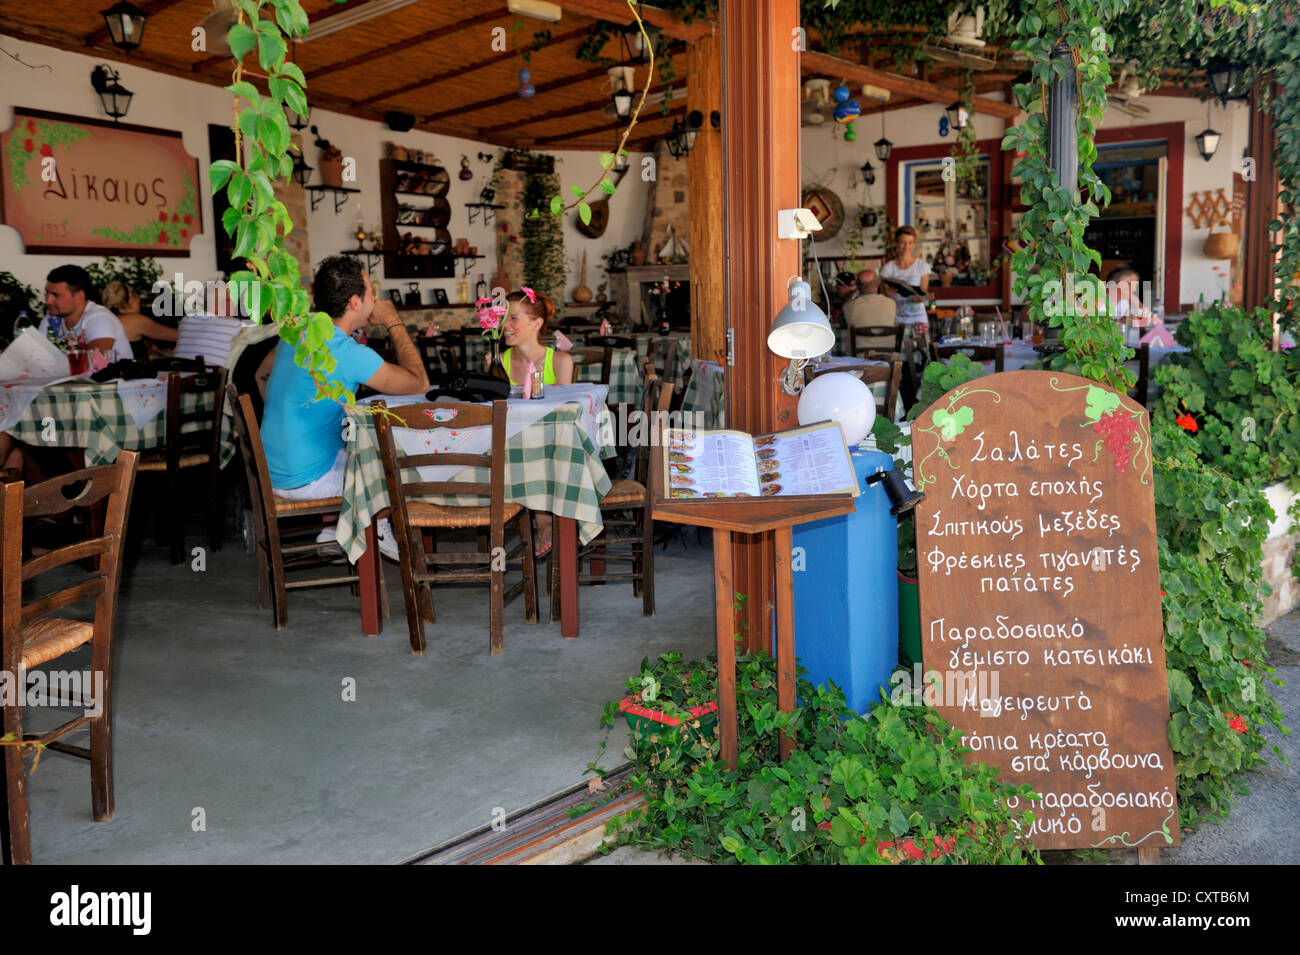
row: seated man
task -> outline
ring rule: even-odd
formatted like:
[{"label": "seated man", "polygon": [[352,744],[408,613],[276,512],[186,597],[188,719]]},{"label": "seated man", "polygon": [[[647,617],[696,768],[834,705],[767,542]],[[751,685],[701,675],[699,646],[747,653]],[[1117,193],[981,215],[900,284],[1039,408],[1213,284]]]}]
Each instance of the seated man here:
[{"label": "seated man", "polygon": [[121,322],[109,309],[91,300],[96,291],[88,273],[81,266],[65,265],[56,268],[48,274],[45,292],[46,316],[39,325],[40,333],[57,339],[70,347],[96,350],[104,353],[109,362],[133,358],[133,353]]},{"label": "seated man", "polygon": [[[81,266],[63,265],[48,273],[45,291],[46,316],[37,329],[42,335],[58,340],[61,346],[97,350],[110,362],[134,357],[121,322],[110,310],[90,300],[96,291],[88,273]],[[8,434],[0,431],[0,469],[19,473],[29,483],[35,483],[78,466],[67,448],[36,448],[18,441]]]},{"label": "seated man", "polygon": [[[895,326],[897,309],[892,299],[879,293],[879,279],[874,269],[864,269],[857,276],[857,297],[848,302],[844,308],[849,329],[868,327]],[[855,343],[850,341],[851,351],[873,350],[894,351],[895,334],[891,331],[888,335],[858,336]]]},{"label": "seated man", "polygon": [[[353,392],[363,383],[380,394],[399,395],[422,393],[430,386],[421,358],[391,302],[376,300],[369,277],[355,258],[339,255],[323,260],[314,280],[314,306],[334,318],[335,332],[326,344],[336,359],[336,368],[326,378]],[[293,501],[340,496],[347,454],[342,431],[344,408],[333,400],[316,398],[316,386],[309,372],[295,363],[293,347],[277,347],[266,391],[262,432],[271,484],[277,496]],[[351,336],[370,319],[387,327],[399,362],[388,363],[370,349],[357,343]],[[381,545],[392,539],[381,525]]]}]

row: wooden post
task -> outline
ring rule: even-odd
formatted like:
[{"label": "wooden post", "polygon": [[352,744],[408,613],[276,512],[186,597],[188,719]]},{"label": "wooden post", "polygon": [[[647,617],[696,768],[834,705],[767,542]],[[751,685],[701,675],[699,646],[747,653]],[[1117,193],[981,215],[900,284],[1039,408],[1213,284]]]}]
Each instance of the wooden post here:
[{"label": "wooden post", "polygon": [[723,231],[723,148],[721,131],[711,128],[710,115],[722,109],[721,85],[721,44],[717,35],[702,37],[689,48],[687,56],[687,93],[688,111],[698,110],[705,117],[688,158],[690,225],[690,277],[692,332],[692,354],[698,359],[715,360],[720,353],[725,353],[726,315],[724,308],[724,271],[725,249]]},{"label": "wooden post", "polygon": [[[1267,307],[1274,301],[1275,275],[1274,271],[1273,236],[1266,226],[1275,216],[1279,186],[1274,158],[1275,142],[1274,120],[1271,112],[1258,110],[1258,104],[1270,78],[1261,78],[1250,96],[1249,134],[1247,155],[1255,159],[1255,179],[1247,182],[1247,201],[1243,288],[1243,305],[1248,312],[1258,307]],[[1274,351],[1280,347],[1279,325],[1274,315]]]},{"label": "wooden post", "polygon": [[[801,190],[799,104],[800,100],[800,64],[797,43],[799,20],[798,0],[722,0],[723,127],[726,243],[726,307],[729,327],[733,330],[735,363],[727,376],[727,419],[729,426],[757,434],[796,425],[795,400],[780,393],[777,378],[782,361],[766,348],[766,340],[771,321],[788,299],[785,290],[788,277],[800,274],[799,242],[776,239],[777,209],[799,207]],[[774,568],[772,534],[766,533],[734,542],[733,586],[748,597],[743,630],[745,651],[771,650]]]}]

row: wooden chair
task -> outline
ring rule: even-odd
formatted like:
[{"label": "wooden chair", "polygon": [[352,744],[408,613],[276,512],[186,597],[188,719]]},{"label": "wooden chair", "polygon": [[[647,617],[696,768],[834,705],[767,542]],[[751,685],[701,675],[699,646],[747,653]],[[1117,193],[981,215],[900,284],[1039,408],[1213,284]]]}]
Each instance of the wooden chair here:
[{"label": "wooden chair", "polygon": [[428,376],[433,380],[434,376],[443,370],[444,363],[440,353],[444,347],[440,343],[438,337],[429,337],[421,336],[414,339],[420,354],[422,362]]},{"label": "wooden chair", "polygon": [[615,336],[613,335],[603,336],[598,335],[588,335],[586,339],[586,344],[593,347],[612,348],[635,348],[636,344],[633,339],[623,336]]},{"label": "wooden chair", "polygon": [[865,351],[887,349],[896,343],[897,336],[902,327],[892,323],[888,325],[865,325],[849,328],[850,343],[849,352],[851,356],[860,357]]},{"label": "wooden chair", "polygon": [[[287,625],[287,591],[356,582],[356,569],[345,562],[344,572],[289,580],[287,574],[332,564],[344,555],[339,544],[322,544],[315,541],[319,530],[336,526],[342,504],[341,497],[291,501],[276,497],[272,488],[259,428],[249,395],[237,393],[233,386],[227,386],[226,394],[233,410],[241,456],[244,463],[256,537],[256,550],[258,561],[258,609],[272,608],[274,626],[278,631]],[[386,603],[381,581],[381,602]]]},{"label": "wooden chair", "polygon": [[596,381],[602,384],[608,385],[612,361],[612,349],[607,347],[575,347],[569,351],[575,364],[574,381],[589,381],[593,379],[579,374],[584,369],[594,367],[598,369]]},{"label": "wooden chair", "polygon": [[[610,490],[600,502],[604,529],[600,535],[578,551],[578,582],[599,584],[620,580],[632,580],[633,594],[642,598],[644,616],[654,616],[654,527],[651,500],[650,462],[651,448],[661,440],[662,427],[673,393],[672,384],[656,377],[646,382],[642,411],[647,421],[647,440],[637,448],[633,477],[614,481]],[[549,566],[552,622],[561,619],[558,550],[552,552]],[[631,565],[628,570],[610,573],[605,570],[606,560]],[[581,572],[584,559],[590,562],[590,573]]]},{"label": "wooden chair", "polygon": [[[127,519],[138,457],[136,452],[122,450],[113,465],[77,470],[27,488],[17,481],[0,486],[0,586],[3,592],[0,614],[0,653],[4,673],[11,678],[91,643],[92,700],[87,700],[98,713],[84,713],[43,734],[26,734],[23,729],[24,677],[18,677],[16,700],[4,705],[2,734],[39,743],[54,751],[90,760],[93,819],[99,823],[114,816],[112,709],[114,621]],[[101,503],[105,514],[103,533],[23,561],[24,520],[58,515]],[[5,763],[8,844],[4,848],[4,863],[31,864],[31,857],[23,757],[19,746],[2,746],[0,750]],[[86,558],[96,558],[97,569],[72,584],[40,598],[23,602],[23,583],[53,569],[73,567]],[[85,621],[54,615],[57,610],[94,599],[93,620]],[[75,746],[59,741],[65,734],[89,725],[90,747]],[[66,570],[55,575],[66,584]]]},{"label": "wooden chair", "polygon": [[[206,489],[208,539],[211,550],[220,551],[223,533],[225,500],[219,463],[219,447],[222,401],[225,391],[226,369],[210,365],[201,373],[189,375],[172,372],[168,378],[166,418],[166,443],[163,450],[143,453],[137,469],[142,473],[161,473],[165,475],[166,499],[165,513],[169,528],[171,563],[177,566],[185,561],[185,527],[183,505],[186,499],[181,488],[183,472],[199,472]],[[184,397],[190,395],[206,396],[211,403],[210,409],[186,413],[181,410]]]},{"label": "wooden chair", "polygon": [[650,340],[648,348],[648,356],[653,360],[658,376],[671,384],[678,345],[677,341],[666,337],[657,337]]},{"label": "wooden chair", "polygon": [[1128,394],[1144,407],[1148,407],[1150,379],[1150,343],[1142,343],[1135,348],[1138,365],[1137,382]]},{"label": "wooden chair", "polygon": [[[464,403],[418,404],[383,410],[375,418],[391,508],[392,522],[397,540],[412,653],[425,652],[424,621],[435,623],[431,585],[445,582],[481,581],[490,583],[490,654],[503,653],[504,604],[523,590],[527,623],[538,622],[531,513],[517,503],[504,501],[506,401],[498,400],[489,407]],[[452,427],[457,430],[484,426],[491,427],[491,450],[485,454],[449,453],[400,454],[392,430],[393,426],[425,431]],[[486,528],[489,548],[486,552],[434,552],[421,531],[453,528]],[[479,481],[424,481],[418,476],[407,478],[406,469],[449,466],[477,468]],[[489,501],[484,505],[439,505],[418,500],[423,495],[467,495]],[[522,579],[507,591],[503,581],[512,561],[520,561]],[[517,522],[519,540],[509,551],[505,547],[505,526]],[[454,417],[443,421],[433,419],[439,409],[456,412]],[[482,472],[487,470],[490,480],[484,483]]]},{"label": "wooden chair", "polygon": [[1003,344],[989,345],[941,345],[931,342],[930,347],[932,360],[941,361],[948,359],[958,352],[964,353],[973,360],[981,362],[994,361],[994,372],[1002,372],[1004,368],[1005,356]]}]

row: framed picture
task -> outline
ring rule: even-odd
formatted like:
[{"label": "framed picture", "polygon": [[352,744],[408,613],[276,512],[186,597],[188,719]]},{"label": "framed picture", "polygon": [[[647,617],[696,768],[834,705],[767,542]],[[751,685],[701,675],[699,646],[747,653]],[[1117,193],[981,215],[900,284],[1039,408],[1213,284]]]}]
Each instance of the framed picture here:
[{"label": "framed picture", "polygon": [[390,301],[399,306],[403,304],[402,292],[397,289],[390,289],[388,293]]},{"label": "framed picture", "polygon": [[433,299],[433,304],[439,306],[447,306],[449,303],[446,290],[440,288],[432,289]]}]

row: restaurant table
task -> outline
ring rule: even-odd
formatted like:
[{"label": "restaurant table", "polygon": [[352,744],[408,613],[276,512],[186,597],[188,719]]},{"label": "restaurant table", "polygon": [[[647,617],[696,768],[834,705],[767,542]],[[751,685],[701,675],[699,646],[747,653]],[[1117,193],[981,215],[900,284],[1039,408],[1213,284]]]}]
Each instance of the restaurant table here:
[{"label": "restaurant table", "polygon": [[[546,400],[510,399],[507,416],[505,501],[556,515],[555,544],[561,571],[562,634],[566,637],[578,636],[577,593],[577,545],[595,539],[604,527],[599,503],[612,486],[601,459],[601,438],[612,432],[603,384],[548,386]],[[350,561],[359,564],[362,592],[363,633],[376,636],[382,629],[376,597],[378,582],[378,557],[372,520],[390,506],[384,471],[372,418],[363,408],[349,408],[346,412],[353,427],[344,479],[337,540]],[[457,445],[457,453],[485,452],[490,429],[478,428],[463,431],[468,440]],[[473,505],[481,502],[474,495],[441,496],[422,498],[443,505]],[[390,407],[426,401],[423,395],[384,397]],[[439,480],[469,479],[474,469],[466,468]],[[395,438],[417,433],[395,427]]]},{"label": "restaurant table", "polygon": [[[621,404],[640,405],[643,387],[636,353],[630,349],[612,349],[609,379],[608,400],[610,404]],[[466,343],[468,367],[475,370],[481,370],[488,350],[486,340],[479,336],[468,336]],[[579,363],[576,367],[576,381],[594,383],[597,376],[594,369]]]},{"label": "restaurant table", "polygon": [[[0,430],[32,446],[83,448],[86,467],[112,464],[120,450],[146,450],[164,446],[166,438],[167,375],[155,378],[129,381],[115,380],[100,383],[82,379],[41,386],[22,382],[0,384]],[[236,451],[230,416],[222,416],[219,449],[219,467],[225,467]],[[210,395],[186,394],[182,396],[182,413],[191,413],[212,408]],[[181,430],[200,430],[202,422],[194,422]]]},{"label": "restaurant table", "polygon": [[[1044,357],[1034,350],[1033,345],[1021,340],[1014,340],[1004,346],[1004,370],[1036,369]],[[1154,370],[1158,365],[1168,362],[1172,354],[1187,353],[1188,349],[1182,346],[1166,347],[1153,347],[1149,350],[1149,370]],[[1151,382],[1148,393],[1148,404],[1152,406],[1160,394],[1160,388]],[[1125,366],[1136,375],[1138,369],[1137,358],[1126,361]],[[971,347],[987,346],[988,343],[970,342]],[[992,369],[993,361],[982,362],[987,368]],[[961,343],[956,341],[949,341],[941,343],[948,345]],[[1136,347],[1131,344],[1127,347]]]}]

